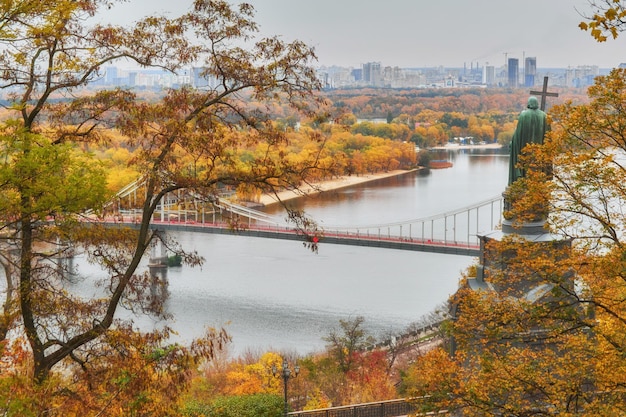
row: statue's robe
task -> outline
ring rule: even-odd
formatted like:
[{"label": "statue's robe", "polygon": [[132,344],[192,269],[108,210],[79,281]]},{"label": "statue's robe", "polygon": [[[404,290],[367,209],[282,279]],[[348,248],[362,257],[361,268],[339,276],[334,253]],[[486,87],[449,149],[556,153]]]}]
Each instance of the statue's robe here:
[{"label": "statue's robe", "polygon": [[519,158],[525,146],[530,143],[543,144],[545,133],[549,130],[546,113],[539,109],[538,101],[536,97],[530,97],[528,101],[528,105],[526,110],[522,111],[518,119],[518,123],[510,145],[509,181],[509,185],[519,178],[525,175],[524,170],[518,166]]}]

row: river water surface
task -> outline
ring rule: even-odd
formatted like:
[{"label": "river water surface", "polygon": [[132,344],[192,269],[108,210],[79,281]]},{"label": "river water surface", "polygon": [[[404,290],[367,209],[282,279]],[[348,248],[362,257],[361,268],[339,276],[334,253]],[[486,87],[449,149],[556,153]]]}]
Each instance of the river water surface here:
[{"label": "river water surface", "polygon": [[[400,331],[440,305],[456,290],[461,272],[476,260],[470,257],[376,248],[321,244],[318,254],[311,253],[298,242],[247,237],[192,233],[176,233],[176,237],[186,250],[196,250],[207,260],[201,268],[169,268],[169,296],[166,309],[175,317],[171,325],[179,332],[178,339],[185,342],[201,334],[205,326],[225,327],[233,338],[231,352],[236,355],[249,350],[267,350],[294,351],[304,355],[324,348],[323,337],[338,326],[338,320],[364,316],[367,329],[375,336]],[[492,150],[456,150],[440,152],[435,158],[452,160],[453,168],[432,171],[426,176],[406,175],[326,193],[314,198],[298,199],[295,203],[323,225],[363,225],[421,218],[466,206],[501,194],[506,185],[508,172],[508,155]],[[136,320],[145,329],[161,324],[144,317]],[[80,257],[76,262],[83,274],[88,275],[90,269]],[[87,278],[76,286],[88,286],[91,279]],[[280,208],[268,207],[266,211],[278,213]]]}]

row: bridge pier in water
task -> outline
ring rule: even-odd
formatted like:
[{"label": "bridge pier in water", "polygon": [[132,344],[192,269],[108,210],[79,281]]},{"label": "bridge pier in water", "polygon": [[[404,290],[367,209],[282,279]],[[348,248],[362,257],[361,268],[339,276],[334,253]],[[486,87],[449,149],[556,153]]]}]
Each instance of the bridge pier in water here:
[{"label": "bridge pier in water", "polygon": [[169,267],[169,258],[164,244],[159,239],[152,244],[148,266],[150,277],[150,294],[154,305],[159,304],[165,300],[169,295],[168,287],[169,285],[167,272]]}]

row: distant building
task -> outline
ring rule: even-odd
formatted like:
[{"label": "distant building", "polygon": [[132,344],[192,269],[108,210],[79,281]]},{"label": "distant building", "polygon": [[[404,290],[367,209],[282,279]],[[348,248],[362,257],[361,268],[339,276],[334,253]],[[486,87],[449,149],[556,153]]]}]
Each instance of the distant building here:
[{"label": "distant building", "polygon": [[496,76],[495,67],[493,66],[486,65],[483,69],[483,83],[487,85],[488,86],[492,86],[496,85]]},{"label": "distant building", "polygon": [[363,71],[363,80],[366,85],[373,86],[382,86],[382,77],[381,62],[369,62],[362,65]]},{"label": "distant building", "polygon": [[596,77],[600,74],[599,67],[595,66],[580,66],[573,68],[568,68],[565,75],[565,85],[568,87],[586,87],[592,85],[594,82]]},{"label": "distant building", "polygon": [[[317,78],[324,89],[365,87],[386,88],[431,88],[516,87],[525,86],[529,88],[535,87],[538,81],[549,75],[551,86],[585,87],[593,84],[596,76],[608,74],[609,69],[601,69],[596,66],[583,66],[563,68],[538,69],[535,57],[524,58],[523,62],[524,68],[520,68],[518,59],[506,57],[504,65],[496,66],[487,64],[482,66],[478,63],[466,64],[462,67],[447,67],[441,66],[404,68],[396,66],[382,66],[380,62],[370,62],[363,64],[358,68],[335,66],[323,66],[316,69]],[[180,73],[172,73],[159,69],[131,68],[119,68],[111,65],[103,67],[92,85],[100,87],[107,86],[128,86],[132,88],[146,88],[153,89],[176,88],[191,86],[201,89],[220,89],[220,84],[215,76],[205,74],[204,67],[187,68]],[[626,68],[626,63],[622,63],[619,68]]]},{"label": "distant building", "polygon": [[519,87],[519,60],[516,58],[509,58],[508,61],[508,74],[507,72],[508,86],[514,88]]},{"label": "distant building", "polygon": [[536,57],[526,57],[524,65],[524,87],[532,87],[535,85],[535,81],[537,73],[537,68]]},{"label": "distant building", "polygon": [[328,72],[324,72],[318,71],[316,75],[317,79],[324,90],[325,89],[330,88],[334,88],[330,75]]},{"label": "distant building", "polygon": [[193,87],[198,89],[203,88],[213,88],[217,87],[218,83],[217,78],[211,75],[205,74],[206,68],[200,67],[193,67],[191,71],[191,83]]},{"label": "distant building", "polygon": [[113,66],[109,66],[105,68],[105,83],[108,85],[112,85],[116,84],[116,80],[118,79],[118,71],[117,67]]}]

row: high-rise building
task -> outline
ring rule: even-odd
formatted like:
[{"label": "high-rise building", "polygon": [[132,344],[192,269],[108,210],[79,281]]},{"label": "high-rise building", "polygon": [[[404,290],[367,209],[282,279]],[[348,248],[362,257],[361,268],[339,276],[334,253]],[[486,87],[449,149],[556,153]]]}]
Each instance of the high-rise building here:
[{"label": "high-rise building", "polygon": [[118,71],[117,67],[113,66],[109,66],[105,68],[105,80],[106,84],[111,85],[115,85],[118,78]]},{"label": "high-rise building", "polygon": [[192,67],[191,72],[191,83],[194,88],[202,89],[203,88],[215,88],[219,84],[217,78],[214,76],[206,74],[206,68],[202,67]]},{"label": "high-rise building", "polygon": [[495,66],[486,65],[483,69],[483,83],[489,86],[492,86],[496,84],[495,70]]},{"label": "high-rise building", "polygon": [[371,62],[363,64],[363,80],[366,85],[375,86],[380,86],[382,83],[382,73],[381,66],[380,62]]},{"label": "high-rise building", "polygon": [[584,87],[592,85],[599,74],[599,70],[598,66],[579,66],[574,68],[571,67],[567,69],[565,76],[565,85],[568,87]]},{"label": "high-rise building", "polygon": [[537,73],[536,57],[526,57],[524,65],[524,87],[533,87],[535,84],[535,80]]},{"label": "high-rise building", "polygon": [[514,88],[519,87],[519,60],[516,58],[508,58],[508,86]]}]

